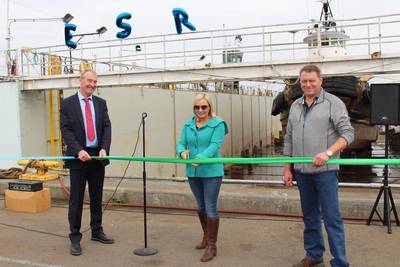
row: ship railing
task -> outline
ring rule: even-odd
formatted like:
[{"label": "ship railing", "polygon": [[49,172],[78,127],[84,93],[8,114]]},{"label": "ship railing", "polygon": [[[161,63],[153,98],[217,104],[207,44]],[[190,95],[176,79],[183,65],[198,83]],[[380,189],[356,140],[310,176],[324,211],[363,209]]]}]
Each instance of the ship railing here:
[{"label": "ship railing", "polygon": [[[173,70],[208,67],[225,64],[274,64],[274,62],[290,62],[308,59],[310,47],[302,40],[313,31],[331,31],[338,30],[346,33],[350,37],[345,39],[337,39],[337,41],[345,43],[346,56],[369,56],[376,52],[383,54],[399,53],[400,35],[396,33],[400,25],[400,14],[389,14],[391,15],[369,17],[347,20],[336,20],[337,27],[327,29],[322,23],[317,21],[224,29],[177,34],[154,35],[129,38],[121,40],[110,40],[79,43],[77,49],[72,50],[63,45],[28,48],[23,48],[13,54],[18,68],[17,75],[28,77],[38,77],[50,75],[65,75],[73,73],[78,73],[80,69],[90,67],[100,73],[134,71]],[[325,60],[321,55],[320,61]]]}]

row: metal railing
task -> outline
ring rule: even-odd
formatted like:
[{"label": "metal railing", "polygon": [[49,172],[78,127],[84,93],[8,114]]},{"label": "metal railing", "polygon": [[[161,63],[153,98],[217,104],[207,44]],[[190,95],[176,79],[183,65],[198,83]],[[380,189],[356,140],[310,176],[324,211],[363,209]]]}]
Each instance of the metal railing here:
[{"label": "metal railing", "polygon": [[[287,62],[307,59],[310,47],[302,40],[312,31],[344,31],[350,38],[346,40],[346,50],[347,56],[369,56],[376,51],[382,54],[399,53],[400,35],[397,30],[400,25],[400,14],[390,14],[390,15],[360,18],[347,20],[336,20],[337,27],[328,29],[320,22],[315,21],[285,24],[280,24],[230,29],[224,29],[178,34],[155,35],[131,38],[92,42],[80,43],[76,50],[69,49],[64,45],[29,48],[22,49],[16,60],[19,70],[18,75],[32,77],[39,77],[48,75],[48,68],[53,67],[49,60],[49,55],[59,56],[61,60],[62,75],[78,72],[83,63],[91,65],[98,73],[113,72],[167,70],[207,67],[227,63],[261,63]],[[325,60],[321,56],[320,60]]]}]

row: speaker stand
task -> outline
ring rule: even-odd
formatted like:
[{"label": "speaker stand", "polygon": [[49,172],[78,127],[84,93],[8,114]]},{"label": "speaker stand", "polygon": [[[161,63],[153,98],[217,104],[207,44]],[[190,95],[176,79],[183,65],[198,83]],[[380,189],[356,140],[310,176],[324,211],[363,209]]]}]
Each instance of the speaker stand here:
[{"label": "speaker stand", "polygon": [[[370,225],[370,224],[375,213],[376,213],[379,219],[383,224],[387,226],[387,233],[390,234],[392,233],[391,226],[391,217],[390,219],[391,212],[393,212],[397,226],[400,226],[400,224],[398,216],[393,198],[390,186],[388,180],[388,165],[384,165],[382,185],[380,189],[366,225]],[[388,158],[388,125],[385,125],[385,158]],[[383,193],[384,198],[383,219],[377,208],[377,207]]]}]

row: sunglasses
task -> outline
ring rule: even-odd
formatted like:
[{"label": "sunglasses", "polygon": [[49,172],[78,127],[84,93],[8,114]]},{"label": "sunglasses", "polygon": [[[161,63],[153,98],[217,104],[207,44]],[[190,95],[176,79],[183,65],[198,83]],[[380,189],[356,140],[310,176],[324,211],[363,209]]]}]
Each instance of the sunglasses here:
[{"label": "sunglasses", "polygon": [[198,105],[194,105],[194,109],[197,110],[201,110],[199,109],[204,110],[205,110],[209,108],[209,106],[207,105],[200,105],[202,106]]}]

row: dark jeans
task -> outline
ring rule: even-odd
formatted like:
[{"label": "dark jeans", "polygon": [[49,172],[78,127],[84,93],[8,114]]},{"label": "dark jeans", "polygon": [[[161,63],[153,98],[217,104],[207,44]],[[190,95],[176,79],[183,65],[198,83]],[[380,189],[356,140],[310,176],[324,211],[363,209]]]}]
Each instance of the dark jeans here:
[{"label": "dark jeans", "polygon": [[222,182],[222,177],[203,178],[195,177],[188,177],[190,187],[195,197],[197,205],[198,210],[206,213],[209,218],[220,218],[217,210],[218,198],[219,193]]},{"label": "dark jeans", "polygon": [[70,228],[70,235],[69,235],[71,242],[80,242],[82,235],[80,232],[82,215],[84,195],[87,180],[88,184],[90,201],[90,217],[91,219],[90,224],[92,233],[97,233],[102,231],[102,199],[105,168],[99,161],[93,160],[89,162],[86,162],[82,168],[76,169],[70,169],[70,192],[68,216]]},{"label": "dark jeans", "polygon": [[314,260],[318,260],[323,258],[324,249],[324,243],[321,224],[321,218],[323,219],[328,237],[330,251],[333,258],[330,262],[333,267],[347,267],[349,264],[345,250],[345,239],[343,223],[339,207],[338,192],[338,183],[337,172],[333,171],[314,174],[303,174],[295,171],[295,176],[300,193],[301,204],[303,215],[303,219],[305,227],[304,232],[304,248],[307,253],[307,258]]}]

